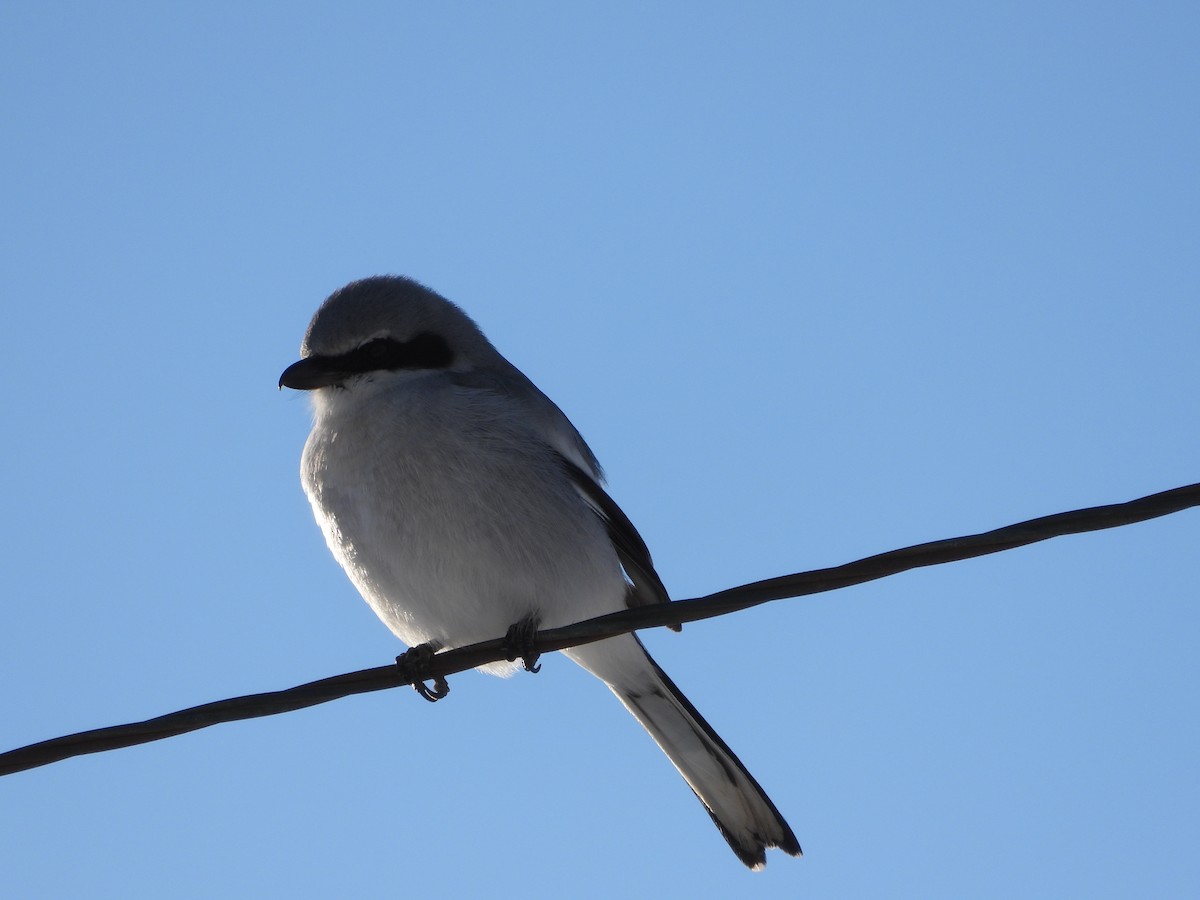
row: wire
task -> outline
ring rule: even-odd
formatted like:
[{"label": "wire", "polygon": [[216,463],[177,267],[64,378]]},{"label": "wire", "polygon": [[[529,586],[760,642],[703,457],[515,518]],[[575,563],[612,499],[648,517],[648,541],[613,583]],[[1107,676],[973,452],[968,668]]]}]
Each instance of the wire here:
[{"label": "wire", "polygon": [[[883,553],[843,565],[764,580],[693,599],[639,607],[536,633],[528,643],[528,650],[542,654],[644,628],[675,625],[720,616],[776,600],[804,596],[839,589],[925,566],[937,565],[1003,551],[1060,536],[1123,526],[1200,506],[1200,484],[1193,484],[1123,503],[1066,512],[1025,521],[985,533],[925,543]],[[164,739],[220,723],[290,712],[355,694],[387,689],[446,676],[507,658],[511,651],[504,637],[434,654],[420,671],[389,665],[335,676],[284,690],[249,695],[213,702],[140,722],[92,730],[44,741],[0,754],[0,775],[10,774],[78,756]]]}]

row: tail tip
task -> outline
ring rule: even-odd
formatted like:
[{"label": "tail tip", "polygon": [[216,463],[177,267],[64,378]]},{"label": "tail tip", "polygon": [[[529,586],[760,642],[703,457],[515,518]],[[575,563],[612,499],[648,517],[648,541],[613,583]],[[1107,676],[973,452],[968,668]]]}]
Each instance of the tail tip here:
[{"label": "tail tip", "polygon": [[764,870],[767,862],[766,853],[767,849],[778,849],[793,857],[803,857],[803,852],[793,833],[788,828],[785,834],[779,837],[765,838],[755,834],[749,843],[743,843],[731,840],[729,834],[724,834],[734,852],[747,867],[756,872]]}]

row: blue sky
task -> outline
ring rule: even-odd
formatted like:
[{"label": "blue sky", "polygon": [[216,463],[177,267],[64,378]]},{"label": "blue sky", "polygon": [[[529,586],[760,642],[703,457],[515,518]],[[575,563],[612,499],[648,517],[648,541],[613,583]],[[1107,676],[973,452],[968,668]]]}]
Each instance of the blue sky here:
[{"label": "blue sky", "polygon": [[[7,3],[0,13],[2,251],[6,373],[0,704],[4,747],[388,662],[401,648],[358,598],[325,549],[297,481],[309,417],[305,398],[274,389],[320,299],[352,278],[389,271],[414,275],[467,308],[498,346],[567,411],[609,470],[611,492],[646,536],[667,586],[678,597],[1198,481],[1197,354],[1200,270],[1200,14],[1194,4],[301,4]],[[450,700],[433,706],[398,690],[67,762],[0,780],[0,869],[12,897],[477,895],[503,888],[550,896],[835,897],[1190,896],[1200,891],[1197,513],[1188,512],[1142,525],[1081,536],[644,636],[652,651],[768,790],[807,851],[753,876],[738,864],[667,761],[602,686],[557,656],[535,677],[456,676]]]}]

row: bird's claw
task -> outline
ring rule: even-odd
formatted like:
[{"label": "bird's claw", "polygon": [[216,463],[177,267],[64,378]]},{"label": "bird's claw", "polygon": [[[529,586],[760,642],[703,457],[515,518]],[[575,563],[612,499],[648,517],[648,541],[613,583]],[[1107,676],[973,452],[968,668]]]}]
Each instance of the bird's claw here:
[{"label": "bird's claw", "polygon": [[[435,702],[447,696],[450,690],[446,678],[441,675],[427,676],[428,666],[436,651],[432,644],[426,643],[412,647],[396,658],[396,664],[403,677],[410,680],[413,687],[419,695],[429,702]],[[432,680],[433,684],[432,688],[426,685],[426,680]]]},{"label": "bird's claw", "polygon": [[538,618],[532,615],[524,618],[509,628],[504,639],[504,648],[506,652],[506,659],[511,662],[520,659],[525,671],[536,674],[542,669],[538,661],[541,653],[534,646],[534,638],[538,629]]}]

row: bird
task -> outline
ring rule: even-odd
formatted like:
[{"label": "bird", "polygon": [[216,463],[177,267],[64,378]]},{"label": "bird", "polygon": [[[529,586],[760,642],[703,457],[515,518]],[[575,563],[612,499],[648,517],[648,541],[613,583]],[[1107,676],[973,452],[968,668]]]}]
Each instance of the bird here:
[{"label": "bird", "polygon": [[[563,412],[493,345],[464,310],[415,280],[397,274],[357,279],[327,296],[309,323],[298,360],[283,371],[278,387],[310,392],[314,419],[301,459],[301,483],[332,554],[374,612],[411,650],[426,654],[505,636],[517,649],[512,660],[480,667],[489,674],[506,675],[518,670],[517,657],[536,672],[524,647],[536,629],[558,627],[630,607],[671,602],[644,540],[607,492],[597,458]],[[764,867],[769,847],[797,857],[803,854],[791,827],[735,754],[631,633],[561,651],[605,684],[650,735],[682,775],[740,861],[755,871]],[[431,701],[445,695],[444,680],[431,688],[413,683]]]}]

